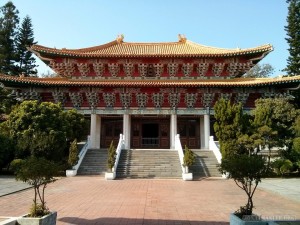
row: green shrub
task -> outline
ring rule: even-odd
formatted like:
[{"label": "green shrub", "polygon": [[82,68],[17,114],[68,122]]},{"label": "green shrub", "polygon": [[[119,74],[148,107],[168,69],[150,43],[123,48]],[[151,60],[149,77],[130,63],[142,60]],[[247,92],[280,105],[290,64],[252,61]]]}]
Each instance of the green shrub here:
[{"label": "green shrub", "polygon": [[[56,181],[55,176],[57,175],[60,168],[57,164],[53,162],[43,158],[29,157],[27,159],[15,162],[15,167],[16,179],[27,183],[33,186],[34,190],[34,194],[33,205],[30,211],[30,217],[40,217],[45,215],[50,212],[46,206],[45,195],[45,189],[48,184]],[[38,201],[39,198],[40,204]]]},{"label": "green shrub", "polygon": [[111,169],[113,168],[115,163],[116,157],[116,152],[115,145],[114,147],[113,141],[112,141],[108,150],[108,168]]},{"label": "green shrub", "polygon": [[75,140],[71,143],[69,150],[69,152],[68,163],[70,168],[72,169],[72,167],[76,165],[79,159],[78,154],[77,139],[73,139]]},{"label": "green shrub", "polygon": [[281,175],[282,176],[287,173],[290,172],[293,167],[293,163],[289,160],[287,159],[278,159],[274,161],[271,166],[272,166],[273,169],[277,175]]},{"label": "green shrub", "polygon": [[187,167],[191,166],[195,163],[195,159],[196,159],[193,151],[192,151],[185,145],[184,155],[183,160],[183,166],[187,166]]},{"label": "green shrub", "polygon": [[234,155],[229,157],[223,158],[221,163],[219,167],[219,171],[223,174],[227,175],[227,177],[233,179],[238,186],[246,193],[248,198],[247,202],[245,206],[241,206],[240,209],[234,213],[241,218],[245,215],[251,215],[254,206],[253,203],[253,196],[255,191],[258,184],[265,175],[267,170],[265,159],[258,155],[248,155],[244,154],[242,155]]}]

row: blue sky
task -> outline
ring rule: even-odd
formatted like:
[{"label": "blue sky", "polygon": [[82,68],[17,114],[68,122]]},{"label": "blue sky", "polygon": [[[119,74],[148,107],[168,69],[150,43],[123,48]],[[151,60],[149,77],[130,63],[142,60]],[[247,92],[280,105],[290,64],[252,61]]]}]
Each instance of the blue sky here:
[{"label": "blue sky", "polygon": [[[169,0],[53,0],[46,1],[32,0],[12,0],[19,11],[19,15],[21,19],[27,14],[31,17],[33,25],[35,38],[38,44],[49,47],[64,48],[81,48],[99,45],[114,40],[118,34],[123,34],[125,42],[170,42],[177,41],[178,34],[184,34],[189,40],[205,45],[223,48],[247,48],[269,43],[273,45],[274,49],[261,63],[270,63],[275,69],[274,75],[284,74],[280,71],[285,68],[288,55],[285,27],[287,14],[287,4],[285,0]],[[39,61],[39,73],[45,73],[50,69]],[[0,0],[2,6],[8,1]]]}]

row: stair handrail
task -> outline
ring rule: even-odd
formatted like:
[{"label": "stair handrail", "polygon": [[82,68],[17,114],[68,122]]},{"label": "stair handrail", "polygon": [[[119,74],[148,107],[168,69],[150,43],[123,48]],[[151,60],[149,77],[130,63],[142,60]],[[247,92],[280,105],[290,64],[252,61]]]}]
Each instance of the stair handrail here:
[{"label": "stair handrail", "polygon": [[178,152],[178,154],[179,158],[182,171],[182,174],[186,173],[184,172],[186,171],[184,165],[183,167],[184,162],[183,161],[184,155],[182,147],[180,140],[180,136],[181,135],[177,134],[175,136],[175,148]]},{"label": "stair handrail", "polygon": [[217,146],[214,140],[214,136],[210,136],[209,141],[209,149],[212,150],[219,164],[221,163],[222,159],[222,155],[219,148]]},{"label": "stair handrail", "polygon": [[89,137],[88,135],[87,140],[83,147],[82,147],[80,152],[78,156],[79,158],[79,159],[76,165],[74,167],[73,165],[73,170],[76,170],[76,175],[77,173],[77,171],[79,168],[85,155],[87,151],[90,147],[91,142],[90,139],[90,135]]},{"label": "stair handrail", "polygon": [[124,147],[125,137],[123,134],[120,134],[120,136],[117,148],[116,149],[116,158],[113,168],[113,172],[116,173],[117,168],[119,161],[119,157],[120,159],[121,152]]}]

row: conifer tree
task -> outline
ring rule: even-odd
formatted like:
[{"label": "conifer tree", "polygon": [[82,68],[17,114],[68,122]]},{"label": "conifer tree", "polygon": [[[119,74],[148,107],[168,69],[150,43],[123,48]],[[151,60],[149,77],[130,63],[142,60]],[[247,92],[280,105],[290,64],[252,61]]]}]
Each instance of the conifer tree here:
[{"label": "conifer tree", "polygon": [[15,48],[16,48],[14,41],[15,37],[16,37],[19,20],[18,14],[19,12],[11,1],[10,1],[0,8],[0,72],[3,73],[7,74],[16,75],[18,74],[18,69],[16,65],[15,66],[17,59]]},{"label": "conifer tree", "polygon": [[29,47],[38,42],[34,42],[34,34],[32,25],[31,18],[27,15],[23,20],[17,36],[17,44],[16,42],[17,48],[17,53],[19,68],[19,72],[20,74],[24,74],[26,76],[36,76],[38,71],[34,68],[38,66],[36,65],[35,64],[35,59],[32,54],[32,52],[28,51],[27,47]]},{"label": "conifer tree", "polygon": [[287,22],[287,26],[285,26],[285,31],[287,32],[287,36],[288,36],[286,39],[289,45],[289,49],[288,50],[290,55],[289,56],[287,60],[287,66],[285,70],[290,76],[299,75],[300,73],[300,37],[299,33],[300,29],[300,0],[287,0],[287,3],[289,3],[288,10]]},{"label": "conifer tree", "polygon": [[216,121],[214,127],[215,132],[220,144],[220,149],[223,157],[226,157],[235,154],[239,151],[237,140],[242,131],[243,117],[242,104],[231,104],[231,102],[224,99],[219,99],[214,106],[215,116]]}]

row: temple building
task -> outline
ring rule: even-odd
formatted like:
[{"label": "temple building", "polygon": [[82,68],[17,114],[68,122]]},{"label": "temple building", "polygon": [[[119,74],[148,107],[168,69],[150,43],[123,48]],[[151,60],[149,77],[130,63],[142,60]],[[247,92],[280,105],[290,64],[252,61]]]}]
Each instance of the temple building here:
[{"label": "temple building", "polygon": [[252,48],[242,49],[228,49],[205,46],[188,40],[181,34],[177,42],[155,43],[135,43],[125,42],[122,34],[117,39],[105,44],[93,47],[78,49],[59,49],[36,45],[29,47],[31,51],[54,70],[58,76],[49,78],[17,77],[5,75],[0,75],[0,82],[8,88],[12,89],[15,96],[20,99],[56,102],[61,102],[65,110],[75,108],[83,114],[91,117],[91,139],[93,148],[100,148],[107,147],[112,140],[118,141],[120,133],[125,134],[125,149],[132,149],[150,148],[155,149],[174,149],[175,134],[180,134],[181,143],[193,149],[208,149],[210,131],[210,116],[214,114],[213,109],[214,103],[220,98],[230,99],[234,102],[241,102],[245,110],[253,108],[256,99],[270,97],[283,96],[289,93],[288,89],[298,86],[300,82],[300,77],[266,78],[242,78],[242,76],[274,49],[268,44]]}]

